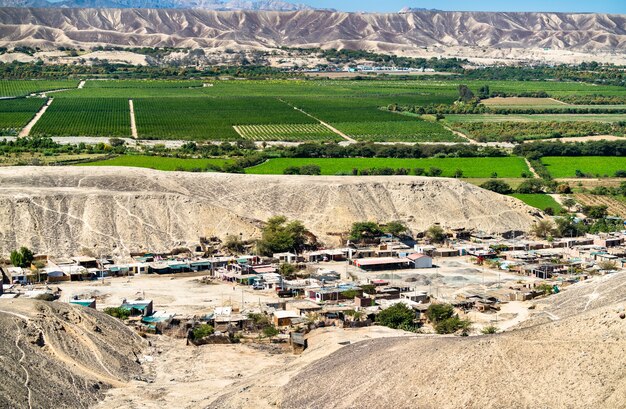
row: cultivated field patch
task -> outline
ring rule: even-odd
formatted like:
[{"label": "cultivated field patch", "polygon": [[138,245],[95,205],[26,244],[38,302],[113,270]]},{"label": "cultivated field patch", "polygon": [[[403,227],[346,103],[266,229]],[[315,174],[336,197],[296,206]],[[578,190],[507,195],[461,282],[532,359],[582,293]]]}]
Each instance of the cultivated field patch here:
[{"label": "cultivated field patch", "polygon": [[236,129],[243,138],[258,141],[330,141],[343,139],[323,125],[318,123],[311,123],[307,124],[279,124],[257,125],[246,125],[236,126]]},{"label": "cultivated field patch", "polygon": [[112,137],[131,136],[128,99],[101,99],[97,98],[73,99],[56,99],[49,107],[30,132],[30,136],[99,136]]},{"label": "cultivated field patch", "polygon": [[503,178],[516,178],[529,171],[525,161],[518,157],[499,157],[495,158],[432,158],[414,159],[392,158],[281,158],[271,159],[259,165],[245,169],[248,174],[283,174],[288,167],[300,167],[304,165],[312,164],[320,166],[322,175],[352,175],[356,170],[389,168],[396,169],[407,169],[409,174],[416,174],[416,170],[426,173],[430,172],[433,167],[441,170],[444,177],[453,177],[458,170],[462,171],[462,177],[473,178],[488,178],[494,173]]},{"label": "cultivated field patch", "polygon": [[602,156],[590,156],[582,157],[543,157],[541,160],[553,178],[570,178],[581,177],[584,175],[591,177],[614,177],[616,171],[626,170],[626,157],[622,157],[612,156],[608,157]]},{"label": "cultivated field patch", "polygon": [[0,100],[0,136],[11,136],[17,135],[20,129],[27,125],[37,112],[45,103],[47,99],[39,98],[24,98],[20,99]]},{"label": "cultivated field patch", "polygon": [[561,205],[551,196],[546,194],[516,194],[518,193],[510,195],[522,201],[530,206],[537,208],[543,211],[548,208],[552,209],[555,212],[559,212],[563,209]]},{"label": "cultivated field patch", "polygon": [[203,158],[199,159],[188,159],[151,156],[138,155],[134,156],[120,156],[113,158],[104,160],[85,163],[80,164],[80,166],[115,166],[136,167],[149,168],[158,170],[169,171],[181,170],[188,171],[200,171],[217,169],[233,161],[228,159]]},{"label": "cultivated field patch", "polygon": [[439,123],[415,119],[411,121],[394,121],[372,122],[351,122],[333,123],[332,125],[344,133],[360,141],[366,141],[381,142],[379,141],[400,142],[467,142],[467,140],[456,135],[446,129]]},{"label": "cultivated field patch", "polygon": [[12,97],[25,96],[34,93],[59,89],[76,88],[79,82],[78,80],[2,80],[0,83],[0,97]]}]

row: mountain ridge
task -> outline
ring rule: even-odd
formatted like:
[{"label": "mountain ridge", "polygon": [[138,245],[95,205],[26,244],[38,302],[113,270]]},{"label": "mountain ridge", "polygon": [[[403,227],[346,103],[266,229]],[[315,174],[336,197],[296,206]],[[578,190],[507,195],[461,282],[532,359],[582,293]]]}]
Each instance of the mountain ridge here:
[{"label": "mountain ridge", "polygon": [[590,52],[604,50],[626,53],[626,15],[558,13],[421,12],[384,14],[350,13],[313,10],[304,10],[288,12],[262,11],[224,11],[177,9],[84,9],[44,8],[0,8],[0,42],[9,45],[25,44],[43,47],[108,45],[162,47],[266,49],[281,47],[312,47],[360,49],[389,52],[430,47],[477,47],[496,49],[533,48]]}]

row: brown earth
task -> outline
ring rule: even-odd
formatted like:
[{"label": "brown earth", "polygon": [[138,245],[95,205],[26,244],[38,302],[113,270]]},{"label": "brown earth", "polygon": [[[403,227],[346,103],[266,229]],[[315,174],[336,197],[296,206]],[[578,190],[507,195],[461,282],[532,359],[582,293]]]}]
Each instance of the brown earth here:
[{"label": "brown earth", "polygon": [[138,360],[145,345],[144,341],[120,321],[94,310],[62,303],[15,299],[0,301],[0,408],[86,408],[102,398],[107,388],[124,386],[133,376],[140,374],[142,370]]},{"label": "brown earth", "polygon": [[384,223],[394,220],[403,220],[413,232],[422,231],[438,222],[445,228],[470,228],[492,233],[500,233],[513,230],[526,231],[542,214],[513,198],[496,194],[455,179],[416,177],[355,177],[343,176],[321,177],[172,172],[163,172],[146,169],[114,167],[14,167],[0,169],[0,254],[6,254],[12,249],[25,245],[37,252],[55,255],[71,255],[85,248],[96,254],[112,253],[125,256],[132,251],[167,251],[179,246],[197,244],[200,237],[236,235],[242,233],[244,238],[258,236],[262,222],[275,215],[301,220],[319,239],[330,244],[339,244],[338,234],[348,232],[353,222],[368,220]]}]

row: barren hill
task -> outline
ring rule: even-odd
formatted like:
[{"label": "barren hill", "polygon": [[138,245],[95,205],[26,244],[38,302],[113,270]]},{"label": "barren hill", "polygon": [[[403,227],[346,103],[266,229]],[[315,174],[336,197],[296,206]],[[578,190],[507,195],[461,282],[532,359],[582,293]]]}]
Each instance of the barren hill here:
[{"label": "barren hill", "polygon": [[623,53],[626,49],[626,16],[602,14],[457,12],[423,11],[398,14],[373,14],[304,10],[288,12],[258,11],[231,11],[152,9],[71,9],[2,8],[0,12],[0,44],[12,46],[24,44],[55,49],[60,46],[90,46],[106,44],[121,46],[227,47],[238,48],[312,47],[316,46],[396,52],[435,46],[460,47],[501,48],[507,49],[546,48],[587,52],[602,50]]},{"label": "barren hill", "polygon": [[104,396],[104,392],[111,387],[122,386],[141,371],[137,359],[143,348],[143,340],[120,321],[91,309],[60,303],[16,299],[12,300],[0,300],[0,389],[0,408],[67,408],[88,407]]},{"label": "barren hill", "polygon": [[0,169],[0,254],[5,254],[17,246],[26,245],[38,252],[53,254],[74,254],[84,247],[96,252],[127,254],[131,250],[165,251],[181,245],[197,244],[200,237],[236,235],[255,236],[262,222],[277,214],[300,220],[322,241],[330,242],[337,241],[337,234],[348,231],[353,222],[367,220],[383,222],[402,219],[413,231],[422,231],[437,222],[448,228],[466,227],[494,233],[499,233],[513,230],[526,231],[540,215],[538,211],[513,198],[502,196],[455,179],[412,177],[315,177],[166,172],[134,168],[76,167],[14,167]]}]

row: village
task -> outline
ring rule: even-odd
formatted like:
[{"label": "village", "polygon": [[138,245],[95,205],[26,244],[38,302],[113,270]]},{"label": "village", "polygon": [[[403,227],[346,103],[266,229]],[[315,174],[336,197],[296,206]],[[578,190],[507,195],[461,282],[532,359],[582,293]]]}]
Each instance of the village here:
[{"label": "village", "polygon": [[[467,335],[505,331],[528,318],[536,299],[566,290],[568,286],[596,275],[614,273],[622,268],[626,259],[626,232],[551,240],[537,240],[525,237],[505,238],[478,232],[458,230],[448,232],[441,243],[431,243],[427,238],[398,238],[386,233],[366,245],[347,242],[345,247],[305,251],[300,254],[285,252],[266,257],[253,254],[229,254],[225,251],[209,255],[201,245],[191,249],[180,249],[168,254],[132,254],[126,260],[82,255],[68,258],[56,258],[34,254],[30,268],[10,266],[2,268],[3,283],[0,298],[35,298],[69,303],[100,310],[123,320],[143,334],[169,334],[190,340],[196,344],[239,342],[244,339],[282,344],[298,352],[307,347],[306,335],[311,329],[327,326],[353,328],[381,325],[412,332]],[[447,317],[457,320],[451,327],[438,322],[431,315],[442,305],[450,308]]]}]

